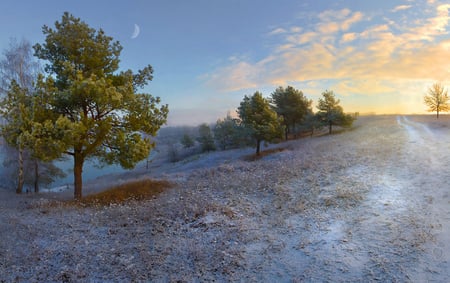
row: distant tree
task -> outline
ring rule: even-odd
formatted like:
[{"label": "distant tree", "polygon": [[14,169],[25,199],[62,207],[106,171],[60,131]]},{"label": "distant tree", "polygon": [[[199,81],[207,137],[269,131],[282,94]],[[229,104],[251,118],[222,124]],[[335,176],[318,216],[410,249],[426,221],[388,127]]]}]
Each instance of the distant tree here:
[{"label": "distant tree", "polygon": [[233,118],[228,114],[226,118],[218,120],[214,128],[214,137],[217,142],[219,146],[222,150],[241,147],[249,145],[251,141],[248,137],[249,135],[247,134],[248,130],[244,127],[239,119]]},{"label": "distant tree", "polygon": [[181,159],[181,158],[177,144],[171,144],[173,143],[169,144],[168,145],[167,149],[169,160],[169,161],[174,163],[180,161]]},{"label": "distant tree", "polygon": [[438,120],[439,116],[439,112],[446,112],[450,110],[450,107],[449,102],[450,98],[448,95],[448,91],[444,89],[444,88],[440,83],[436,83],[432,85],[432,86],[428,88],[428,93],[429,94],[425,95],[424,100],[425,104],[429,107],[428,110],[430,112],[436,112],[437,118]]},{"label": "distant tree", "polygon": [[41,83],[45,88],[45,94],[51,94],[51,99],[46,103],[53,112],[69,121],[70,133],[67,135],[70,139],[62,153],[72,156],[74,161],[74,197],[79,200],[82,196],[82,174],[84,162],[88,158],[97,158],[100,162],[108,164],[118,163],[124,168],[133,168],[137,162],[146,158],[155,143],[148,137],[155,136],[160,127],[167,121],[168,105],[158,106],[160,99],[147,94],[137,93],[138,89],[146,85],[152,79],[153,68],[149,65],[135,74],[130,70],[119,72],[119,58],[122,48],[119,42],[106,35],[102,29],[96,30],[90,27],[86,23],[66,12],[55,24],[55,29],[44,26],[45,43],[34,45],[35,54],[38,58],[49,62],[44,68],[48,75]]},{"label": "distant tree", "polygon": [[318,105],[317,107],[319,111],[316,115],[321,122],[329,128],[329,134],[331,134],[333,125],[344,127],[351,127],[352,124],[355,118],[352,115],[343,113],[343,108],[339,104],[340,100],[335,98],[333,91],[328,91],[328,90],[322,93],[323,97],[319,99]]},{"label": "distant tree", "polygon": [[288,135],[295,132],[297,127],[304,119],[307,114],[311,111],[311,107],[312,101],[308,99],[304,96],[303,92],[294,88],[290,86],[284,88],[280,86],[271,94],[271,102],[274,106],[274,110],[278,113],[277,114],[283,118],[283,124],[285,127],[285,139],[288,140]]},{"label": "distant tree", "polygon": [[18,154],[17,159],[17,182],[16,193],[20,194],[23,190],[24,180],[24,161],[25,143],[21,131],[26,119],[32,117],[23,117],[31,114],[26,112],[27,107],[30,107],[30,98],[27,94],[25,89],[21,88],[13,79],[10,89],[0,103],[3,122],[1,129],[1,134],[8,145],[16,149]]},{"label": "distant tree", "polygon": [[264,98],[260,92],[255,92],[253,96],[245,96],[238,109],[239,116],[244,126],[249,129],[249,133],[256,143],[256,154],[260,155],[260,145],[262,141],[271,142],[278,138],[281,138],[283,133],[283,128],[281,124],[281,119],[279,119],[275,111],[271,107],[268,100]]},{"label": "distant tree", "polygon": [[195,145],[195,141],[192,139],[190,135],[186,134],[184,134],[181,140],[181,144],[185,147],[183,148],[190,148],[194,146]]},{"label": "distant tree", "polygon": [[[18,99],[24,100],[26,96],[30,96],[33,89],[33,85],[39,70],[39,65],[33,58],[31,45],[26,39],[19,42],[15,39],[11,39],[9,47],[3,51],[3,56],[0,62],[0,95],[4,100],[7,95],[12,95],[11,91],[18,91],[17,95],[24,96]],[[9,141],[6,146],[11,146],[17,150],[6,150],[5,152],[9,154],[13,154],[17,157],[7,156],[6,158],[17,162],[17,175],[16,173],[17,181],[16,193],[21,193],[23,189],[24,179],[24,157],[26,149],[24,147],[22,142],[18,140],[13,141],[8,137]],[[2,118],[2,123],[5,123],[8,118],[4,116]],[[37,166],[40,164],[37,162],[33,162]],[[7,115],[4,111],[3,115]],[[16,116],[17,119],[21,117]]]},{"label": "distant tree", "polygon": [[[63,178],[66,177],[66,173],[52,162],[45,162],[36,158],[30,157],[31,152],[28,150],[24,152],[24,160],[23,165],[25,174],[24,175],[24,189],[27,188],[27,192],[32,189],[34,189],[34,192],[39,192],[41,186],[48,186],[59,178]],[[16,158],[13,158],[12,155],[7,155],[3,161],[3,166],[6,168],[5,172],[2,172],[5,179],[14,180],[7,185],[17,185],[18,166]],[[10,146],[7,150],[12,150],[15,154],[17,150]]]},{"label": "distant tree", "polygon": [[199,126],[199,136],[197,139],[201,146],[203,152],[207,152],[212,151],[216,149],[213,136],[210,127],[205,123],[204,123]]},{"label": "distant tree", "polygon": [[309,131],[311,137],[313,136],[316,129],[321,129],[323,126],[323,124],[320,117],[311,111],[306,115],[302,124],[302,129],[306,131]]},{"label": "distant tree", "polygon": [[0,94],[5,96],[10,89],[12,81],[15,81],[18,86],[31,92],[33,85],[40,70],[40,65],[33,58],[31,43],[25,39],[18,41],[15,39],[11,39],[9,47],[3,51],[3,57],[0,61]]},{"label": "distant tree", "polygon": [[[14,81],[13,81],[6,97],[0,101],[0,112],[5,121],[1,128],[1,134],[7,143],[19,151],[18,174],[19,175],[16,193],[21,193],[25,180],[23,173],[25,161],[25,157],[29,156],[27,164],[33,164],[35,191],[39,191],[39,180],[41,176],[39,166],[39,160],[46,163],[60,156],[60,151],[65,150],[65,144],[70,138],[69,133],[70,127],[67,119],[61,116],[54,115],[51,110],[46,108],[47,103],[50,99],[36,90],[32,95],[28,95],[27,90],[22,88]],[[51,170],[48,177],[56,176],[60,174],[54,170]]]}]

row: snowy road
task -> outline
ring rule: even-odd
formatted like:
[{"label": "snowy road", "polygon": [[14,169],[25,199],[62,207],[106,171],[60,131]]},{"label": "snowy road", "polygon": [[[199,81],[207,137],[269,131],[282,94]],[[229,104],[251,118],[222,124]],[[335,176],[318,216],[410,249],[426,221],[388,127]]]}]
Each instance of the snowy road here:
[{"label": "snowy road", "polygon": [[417,210],[416,213],[426,216],[424,220],[429,225],[433,238],[424,245],[424,255],[421,263],[426,270],[430,271],[430,274],[424,274],[419,271],[423,268],[418,268],[417,277],[424,281],[435,280],[444,282],[450,278],[450,173],[449,165],[450,159],[450,136],[447,131],[431,130],[425,125],[421,123],[412,121],[405,117],[400,117],[397,122],[407,131],[409,140],[408,146],[405,147],[405,155],[407,155],[411,163],[409,167],[413,174],[410,179],[412,190],[417,196],[427,200],[425,206],[422,210]]}]

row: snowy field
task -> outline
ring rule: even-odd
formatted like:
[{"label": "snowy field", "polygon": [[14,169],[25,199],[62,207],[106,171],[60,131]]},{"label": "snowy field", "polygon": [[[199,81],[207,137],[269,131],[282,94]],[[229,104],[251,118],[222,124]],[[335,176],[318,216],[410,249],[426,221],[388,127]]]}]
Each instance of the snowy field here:
[{"label": "snowy field", "polygon": [[90,181],[86,186],[86,193],[101,190],[110,182],[148,176],[171,180],[177,185],[149,201],[95,208],[70,207],[52,199],[70,198],[71,194],[45,194],[17,196],[6,191],[0,192],[0,282],[101,282],[105,281],[216,282],[236,281],[245,282],[340,282],[344,281],[419,282],[446,282],[450,276],[450,154],[450,117],[444,115],[437,121],[434,116],[361,116],[352,130],[333,135],[302,139],[277,145],[285,149],[251,162],[244,159],[253,149],[217,152],[175,163],[155,163],[150,170],[139,169],[129,173],[98,180],[102,186]]}]

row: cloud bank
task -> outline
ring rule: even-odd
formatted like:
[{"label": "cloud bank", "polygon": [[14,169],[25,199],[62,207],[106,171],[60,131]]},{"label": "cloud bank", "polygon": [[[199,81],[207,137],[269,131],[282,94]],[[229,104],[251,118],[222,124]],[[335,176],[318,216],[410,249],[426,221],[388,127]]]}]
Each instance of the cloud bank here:
[{"label": "cloud bank", "polygon": [[[289,84],[302,85],[318,82],[309,90],[320,93],[326,86],[343,96],[383,96],[390,95],[398,100],[403,100],[411,112],[419,112],[418,107],[423,107],[421,98],[427,85],[435,81],[444,82],[450,78],[450,62],[447,58],[450,51],[450,40],[448,36],[449,14],[450,4],[440,4],[428,0],[426,7],[409,5],[395,6],[381,16],[369,12],[353,11],[348,8],[324,11],[315,15],[315,22],[307,28],[297,25],[278,27],[268,32],[267,36],[273,47],[268,53],[257,58],[235,58],[212,72],[204,76],[208,85],[213,86],[219,91],[226,92]],[[405,13],[414,12],[422,16],[413,19]],[[394,112],[398,110],[386,108],[384,112]]]}]

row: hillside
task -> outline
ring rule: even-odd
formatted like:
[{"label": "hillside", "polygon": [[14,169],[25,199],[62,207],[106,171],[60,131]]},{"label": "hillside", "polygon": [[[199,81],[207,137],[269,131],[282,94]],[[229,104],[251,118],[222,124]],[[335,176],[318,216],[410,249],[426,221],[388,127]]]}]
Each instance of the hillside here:
[{"label": "hillside", "polygon": [[121,176],[109,176],[86,185],[86,191],[92,193],[103,189],[107,185],[145,176],[171,181],[174,186],[150,200],[129,202],[121,205],[80,207],[68,204],[62,200],[71,196],[48,194],[18,196],[1,191],[0,212],[0,281],[36,282],[49,281],[141,281],[186,282],[235,281],[255,282],[362,281],[405,282],[444,281],[449,277],[450,245],[449,166],[450,119],[444,115],[438,122],[431,116],[374,116],[360,118],[353,129],[337,134],[292,141],[275,146],[282,149],[253,162],[243,158],[252,153],[252,149],[218,152],[199,156],[176,163],[154,163],[149,171],[143,169]]}]

